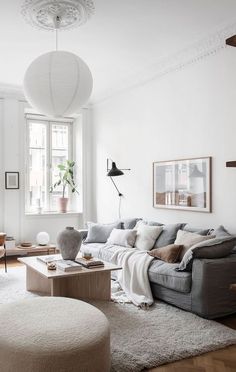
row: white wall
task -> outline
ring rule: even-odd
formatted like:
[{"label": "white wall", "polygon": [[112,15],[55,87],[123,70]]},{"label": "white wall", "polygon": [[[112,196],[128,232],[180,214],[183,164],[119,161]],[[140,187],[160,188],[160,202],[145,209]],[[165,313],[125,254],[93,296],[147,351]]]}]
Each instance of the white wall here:
[{"label": "white wall", "polygon": [[[166,223],[183,222],[188,222],[196,226],[213,227],[223,223],[231,232],[236,232],[236,168],[225,168],[225,161],[236,159],[236,48],[229,48],[194,64],[184,67],[180,72],[174,72],[131,90],[125,92],[94,106],[93,111],[94,141],[94,194],[97,200],[97,210],[94,218],[100,221],[112,221],[117,218],[118,198],[114,188],[110,181],[106,176],[106,158],[110,157],[116,161],[119,168],[131,168],[131,172],[126,172],[124,176],[116,178],[117,184],[125,196],[122,203],[122,215],[126,217],[131,216],[146,217]],[[156,209],[152,207],[152,161],[198,157],[213,156],[213,168],[212,197],[213,213],[201,213],[185,211]]]},{"label": "white wall", "polygon": [[[0,99],[0,231],[4,231],[10,236],[14,236],[17,242],[28,241],[35,242],[36,234],[40,231],[47,231],[51,238],[51,242],[55,242],[57,234],[66,226],[73,226],[80,229],[84,226],[83,219],[83,211],[89,220],[91,211],[90,199],[87,195],[90,173],[85,171],[86,169],[85,165],[89,160],[91,150],[90,137],[90,129],[87,116],[87,110],[84,110],[82,117],[76,124],[76,131],[81,140],[74,143],[75,148],[80,166],[80,197],[81,205],[77,207],[80,213],[73,214],[43,215],[30,216],[25,214],[24,206],[25,200],[25,172],[24,174],[25,161],[24,157],[25,151],[25,122],[24,111],[27,106],[25,101],[13,95],[12,97],[7,96]],[[20,190],[5,190],[5,184],[4,179],[6,171],[20,171]]]}]

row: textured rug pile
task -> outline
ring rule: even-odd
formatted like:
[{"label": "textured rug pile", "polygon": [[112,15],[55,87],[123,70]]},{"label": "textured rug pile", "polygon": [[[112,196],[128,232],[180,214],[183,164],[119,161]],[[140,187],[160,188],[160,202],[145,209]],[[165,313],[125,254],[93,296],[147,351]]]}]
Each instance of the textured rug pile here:
[{"label": "textured rug pile", "polygon": [[[216,322],[203,319],[197,316],[158,301],[147,310],[140,310],[132,304],[121,304],[110,302],[96,302],[91,303],[104,312],[110,322],[111,332],[112,372],[138,372],[146,368],[150,368],[185,358],[198,355],[206,352],[216,350],[231,345],[236,344],[236,331],[233,330]],[[32,297],[39,295],[30,293],[25,290],[25,267],[13,268],[6,274],[0,270],[0,304],[12,302],[19,299]]]}]

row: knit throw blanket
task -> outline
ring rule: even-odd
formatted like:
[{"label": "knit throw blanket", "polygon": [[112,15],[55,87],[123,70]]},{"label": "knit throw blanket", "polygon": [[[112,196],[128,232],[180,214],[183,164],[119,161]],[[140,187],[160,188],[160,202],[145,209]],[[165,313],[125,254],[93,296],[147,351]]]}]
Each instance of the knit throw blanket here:
[{"label": "knit throw blanket", "polygon": [[120,289],[115,290],[113,285],[112,299],[117,302],[132,302],[134,305],[145,308],[153,304],[153,299],[148,276],[148,269],[153,257],[149,256],[146,251],[142,251],[130,248],[125,248],[118,246],[111,246],[107,245],[100,251],[100,255],[105,261],[109,254],[109,261],[114,264],[121,266],[122,270],[117,271],[116,274]]}]

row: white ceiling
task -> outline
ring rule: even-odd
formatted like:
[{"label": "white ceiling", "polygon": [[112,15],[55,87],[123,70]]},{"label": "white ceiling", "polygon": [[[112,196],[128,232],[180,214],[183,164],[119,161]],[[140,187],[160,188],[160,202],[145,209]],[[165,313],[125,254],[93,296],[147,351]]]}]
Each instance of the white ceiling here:
[{"label": "white ceiling", "polygon": [[[84,25],[77,29],[61,33],[59,39],[59,48],[78,54],[90,66],[94,79],[94,88],[92,100],[98,100],[105,96],[108,91],[117,87],[131,75],[140,74],[162,58],[167,57],[195,43],[224,25],[236,20],[236,0],[230,0],[94,0],[96,9],[95,15]],[[37,30],[26,24],[20,12],[21,5],[23,0],[0,0],[0,82],[15,85],[22,85],[24,73],[29,63],[39,55],[54,49],[54,37],[53,33]]]}]

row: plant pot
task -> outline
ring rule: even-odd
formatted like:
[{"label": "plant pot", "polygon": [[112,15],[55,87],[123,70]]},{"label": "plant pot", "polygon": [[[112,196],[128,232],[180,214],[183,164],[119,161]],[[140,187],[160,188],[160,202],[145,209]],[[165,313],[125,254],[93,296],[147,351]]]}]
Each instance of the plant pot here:
[{"label": "plant pot", "polygon": [[67,211],[68,200],[70,199],[61,197],[60,199],[59,197],[59,208],[61,213],[66,213]]},{"label": "plant pot", "polygon": [[58,235],[57,240],[58,247],[60,250],[63,259],[67,260],[74,260],[76,257],[79,251],[82,242],[82,238],[80,233],[72,227],[66,227],[66,229],[64,230]]}]

